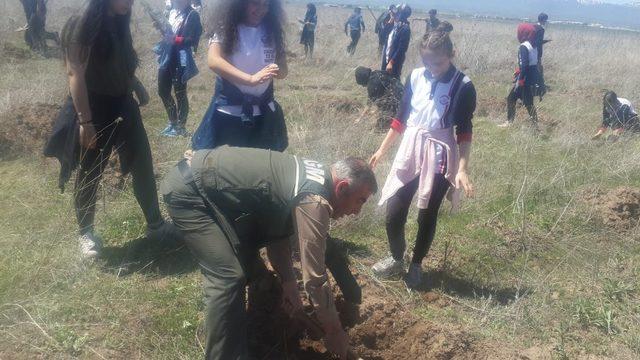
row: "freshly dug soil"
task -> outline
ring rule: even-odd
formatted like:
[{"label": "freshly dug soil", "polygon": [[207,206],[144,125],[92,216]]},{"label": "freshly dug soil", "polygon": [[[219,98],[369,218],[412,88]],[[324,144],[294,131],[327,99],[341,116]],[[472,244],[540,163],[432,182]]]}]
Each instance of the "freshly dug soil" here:
[{"label": "freshly dug soil", "polygon": [[[497,358],[496,349],[476,340],[461,328],[444,324],[437,324],[421,319],[411,312],[410,305],[404,305],[393,299],[393,295],[389,294],[369,278],[355,274],[363,290],[363,303],[359,306],[347,303],[339,295],[336,304],[351,341],[351,346],[355,354],[365,360],[454,359],[480,359]],[[305,336],[304,331],[294,329],[279,308],[279,297],[281,293],[278,283],[273,274],[269,274],[250,288],[248,298],[249,326],[249,342],[251,354],[259,359],[291,359],[328,360],[334,358],[325,349],[321,341],[314,341]]]},{"label": "freshly dug soil", "polygon": [[640,222],[640,189],[631,187],[622,186],[608,191],[590,191],[586,190],[583,197],[586,202],[594,207],[604,224],[613,228],[624,229],[629,229],[638,226]]},{"label": "freshly dug soil", "polygon": [[35,103],[37,104],[21,105],[13,108],[5,113],[0,115],[0,158],[5,158],[25,154],[42,153],[45,141],[51,130],[54,120],[62,106],[43,103]]}]

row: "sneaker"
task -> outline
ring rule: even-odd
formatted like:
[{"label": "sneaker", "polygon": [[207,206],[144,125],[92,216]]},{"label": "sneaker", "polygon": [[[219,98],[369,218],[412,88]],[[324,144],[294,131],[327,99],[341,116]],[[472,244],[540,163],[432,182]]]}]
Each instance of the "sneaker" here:
[{"label": "sneaker", "polygon": [[176,135],[177,136],[189,137],[189,134],[185,127],[182,125],[178,125],[174,128]]},{"label": "sneaker", "polygon": [[146,232],[146,238],[153,241],[160,242],[168,244],[174,242],[179,239],[178,232],[173,223],[164,221],[160,225],[152,227],[148,225]]},{"label": "sneaker", "polygon": [[84,259],[91,259],[97,257],[99,251],[102,246],[102,241],[91,232],[83,234],[79,238],[80,251]]},{"label": "sneaker", "polygon": [[505,121],[504,123],[498,125],[498,127],[502,128],[506,128],[511,126],[512,124],[513,123],[509,121]]},{"label": "sneaker", "polygon": [[416,289],[421,284],[422,280],[422,269],[420,263],[410,263],[409,269],[405,278],[405,282],[408,288],[412,289]]},{"label": "sneaker", "polygon": [[399,261],[394,259],[392,256],[390,256],[376,263],[372,268],[375,275],[382,277],[387,277],[400,274],[404,271],[404,261],[402,260]]},{"label": "sneaker", "polygon": [[173,137],[177,136],[176,130],[175,130],[174,126],[170,123],[161,131],[160,135],[163,136],[169,137]]}]

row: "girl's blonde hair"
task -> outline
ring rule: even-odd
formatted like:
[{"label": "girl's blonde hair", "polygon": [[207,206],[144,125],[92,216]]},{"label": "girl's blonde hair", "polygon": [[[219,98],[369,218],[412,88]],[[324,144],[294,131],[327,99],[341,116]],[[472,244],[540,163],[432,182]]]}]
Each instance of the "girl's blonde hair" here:
[{"label": "girl's blonde hair", "polygon": [[436,28],[428,32],[424,35],[420,44],[420,51],[429,51],[444,54],[450,57],[454,57],[454,47],[449,35],[453,31],[453,27],[448,21],[442,21]]}]

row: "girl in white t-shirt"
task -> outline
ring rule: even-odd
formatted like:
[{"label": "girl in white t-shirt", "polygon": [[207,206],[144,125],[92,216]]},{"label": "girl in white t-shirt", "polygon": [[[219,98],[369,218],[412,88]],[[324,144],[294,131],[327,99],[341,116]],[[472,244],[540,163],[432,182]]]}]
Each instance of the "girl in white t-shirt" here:
[{"label": "girl in white t-shirt", "polygon": [[209,108],[200,126],[194,135],[192,144],[194,149],[213,148],[222,145],[262,148],[283,151],[288,145],[284,115],[278,103],[274,100],[273,79],[285,79],[287,72],[283,24],[284,14],[280,0],[222,0],[218,7],[214,10],[208,27],[212,33],[209,45],[208,58],[208,66],[217,75],[215,92]]}]

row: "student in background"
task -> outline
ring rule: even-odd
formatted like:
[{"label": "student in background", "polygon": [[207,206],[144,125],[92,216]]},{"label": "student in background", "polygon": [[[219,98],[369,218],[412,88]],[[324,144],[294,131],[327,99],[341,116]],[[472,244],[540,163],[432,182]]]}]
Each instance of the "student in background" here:
[{"label": "student in background", "polygon": [[133,191],[147,221],[147,238],[161,240],[174,235],[172,226],[163,220],[159,207],[151,151],[138,106],[148,101],[138,93],[138,103],[134,99],[131,91],[141,86],[134,75],[139,61],[133,45],[130,28],[132,0],[90,0],[82,16],[70,18],[62,32],[62,47],[68,74],[70,95],[59,115],[45,150],[45,155],[58,157],[61,163],[60,188],[70,178],[71,172],[79,165],[75,186],[75,209],[80,232],[79,242],[81,254],[87,259],[97,256],[101,247],[101,241],[94,233],[94,222],[97,191],[103,172],[114,149],[118,151],[122,174],[131,173],[133,181]]},{"label": "student in background", "polygon": [[426,24],[425,33],[427,33],[436,29],[437,29],[440,24],[441,21],[437,18],[437,11],[436,9],[432,9],[428,11],[429,17],[427,18],[415,18],[412,20],[421,21],[425,21]]},{"label": "student in background", "polygon": [[304,47],[305,57],[311,57],[313,54],[315,39],[315,30],[317,25],[317,21],[316,6],[312,3],[307,3],[307,10],[305,14],[304,20],[298,20],[303,26],[300,42]]},{"label": "student in background", "polygon": [[518,26],[517,33],[518,40],[520,43],[518,51],[518,67],[514,75],[514,84],[511,89],[507,98],[507,120],[499,127],[508,127],[513,123],[516,113],[516,105],[519,98],[522,101],[526,108],[533,126],[537,129],[537,111],[534,102],[535,91],[539,81],[538,64],[538,57],[537,50],[534,46],[536,32],[533,24],[523,23]]},{"label": "student in background", "polygon": [[[187,132],[185,126],[189,111],[189,104],[187,92],[187,81],[197,72],[193,58],[193,52],[197,51],[202,29],[199,13],[192,8],[190,0],[173,0],[173,7],[170,12],[168,21],[171,27],[171,32],[164,35],[164,52],[158,72],[158,93],[162,101],[168,116],[168,125],[160,134],[169,137],[186,136]],[[172,94],[172,88],[175,93],[175,100]]]},{"label": "student in background", "polygon": [[48,48],[47,44],[47,40],[54,41],[58,46],[60,43],[59,33],[46,31],[47,3],[48,0],[21,0],[23,5],[27,22],[25,29],[25,41],[32,50],[40,52],[45,55]]},{"label": "student in background", "polygon": [[400,78],[402,70],[403,64],[405,60],[411,37],[411,31],[408,18],[411,16],[411,9],[408,5],[404,4],[399,7],[396,15],[393,29],[389,34],[382,53],[382,65],[381,70],[385,71],[396,78]]},{"label": "student in background", "polygon": [[344,28],[345,34],[351,38],[351,41],[347,48],[347,53],[350,55],[354,55],[356,48],[362,33],[365,31],[365,26],[360,7],[355,7],[353,12],[350,16],[345,24]]},{"label": "student in background", "polygon": [[538,22],[535,26],[536,31],[535,38],[535,46],[537,50],[538,60],[539,81],[537,94],[541,97],[545,95],[546,91],[546,87],[544,79],[544,72],[542,60],[543,52],[543,47],[545,43],[545,29],[548,22],[548,15],[545,13],[540,13],[538,17]]},{"label": "student in background", "polygon": [[396,12],[396,5],[392,4],[389,8],[380,15],[376,21],[375,32],[378,36],[379,43],[378,44],[378,52],[381,52],[384,46],[386,45],[389,34],[393,28],[394,22],[394,16]]},{"label": "student in background", "polygon": [[[435,236],[438,211],[447,191],[452,187],[465,190],[468,196],[472,196],[474,190],[467,171],[471,147],[473,114],[476,106],[476,92],[471,80],[453,65],[454,49],[449,34],[454,28],[446,20],[436,29],[424,35],[420,45],[420,53],[425,67],[414,69],[407,79],[402,102],[397,118],[393,119],[389,132],[369,162],[374,168],[402,134],[402,140],[381,195],[380,205],[386,205],[386,229],[391,252],[391,256],[380,261],[373,266],[373,272],[379,276],[388,276],[404,272],[404,256],[406,248],[405,225],[414,194],[418,193],[418,231],[413,255],[405,281],[409,288],[418,288],[422,280],[422,262],[429,250]],[[458,194],[451,194],[455,206]]]},{"label": "student in background", "polygon": [[627,99],[618,97],[614,91],[607,91],[603,98],[603,117],[602,124],[598,129],[596,133],[592,138],[593,140],[600,138],[609,128],[613,131],[614,139],[621,135],[625,131],[640,132],[640,120],[638,115],[630,101]]},{"label": "student in background", "polygon": [[209,18],[209,28],[213,33],[209,44],[208,59],[209,68],[217,75],[215,93],[208,110],[192,139],[192,146],[194,150],[217,147],[221,145],[261,148],[282,151],[288,146],[288,141],[284,113],[274,97],[274,79],[284,79],[288,72],[285,50],[284,15],[280,0],[222,0]]}]

